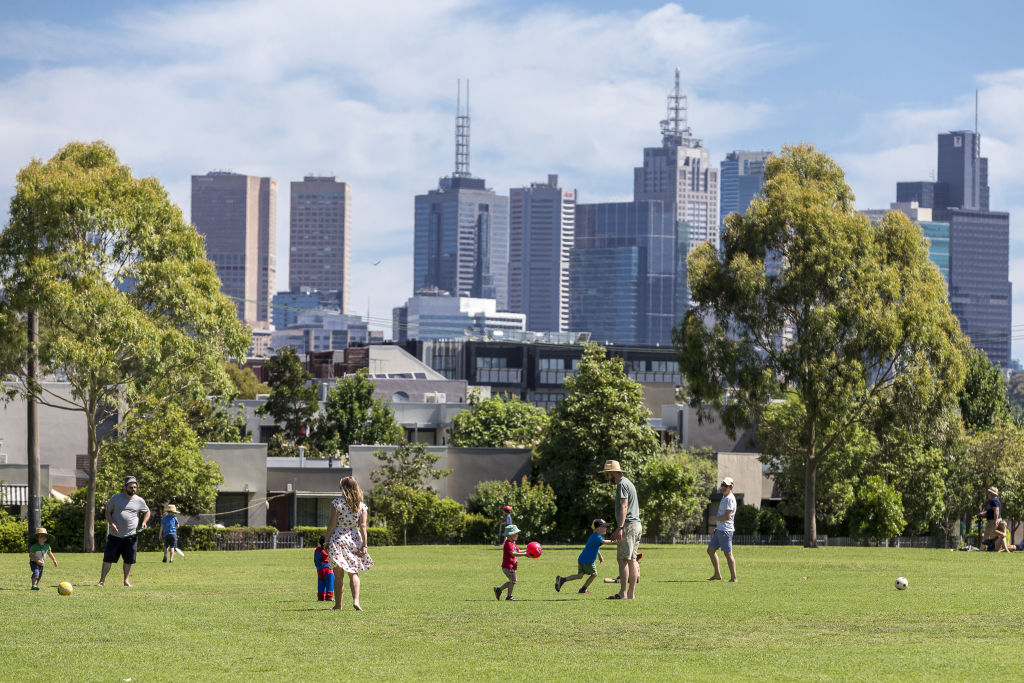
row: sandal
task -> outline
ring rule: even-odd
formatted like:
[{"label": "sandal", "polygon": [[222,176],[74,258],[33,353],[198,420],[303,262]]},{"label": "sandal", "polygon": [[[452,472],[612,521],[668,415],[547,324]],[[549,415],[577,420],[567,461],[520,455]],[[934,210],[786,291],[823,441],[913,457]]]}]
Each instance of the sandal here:
[{"label": "sandal", "polygon": [[624,598],[619,594],[614,594],[610,596],[606,599],[613,600],[620,600]]}]

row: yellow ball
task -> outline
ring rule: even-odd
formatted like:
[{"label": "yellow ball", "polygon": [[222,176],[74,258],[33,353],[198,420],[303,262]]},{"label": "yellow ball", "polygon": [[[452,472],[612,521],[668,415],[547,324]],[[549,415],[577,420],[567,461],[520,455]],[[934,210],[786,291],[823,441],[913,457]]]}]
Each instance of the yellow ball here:
[{"label": "yellow ball", "polygon": [[65,596],[71,595],[73,591],[73,586],[68,582],[61,582],[57,589],[59,594]]}]

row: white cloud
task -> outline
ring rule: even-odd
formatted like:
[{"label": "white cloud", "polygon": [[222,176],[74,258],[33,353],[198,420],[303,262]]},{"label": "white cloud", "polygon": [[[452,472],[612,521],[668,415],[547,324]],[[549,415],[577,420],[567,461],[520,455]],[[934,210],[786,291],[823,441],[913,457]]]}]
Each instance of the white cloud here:
[{"label": "white cloud", "polygon": [[0,24],[0,58],[17,67],[15,76],[0,82],[0,200],[11,194],[17,169],[33,157],[47,157],[69,140],[107,139],[139,174],[158,176],[188,215],[191,175],[221,168],[278,178],[278,289],[287,288],[288,183],[310,172],[331,172],[354,186],[352,305],[363,314],[368,293],[375,318],[411,294],[413,196],[433,188],[439,176],[452,171],[455,81],[461,76],[472,79],[473,149],[472,170],[500,192],[559,172],[565,185],[580,188],[585,202],[628,196],[642,147],[658,143],[657,128],[675,65],[679,65],[701,136],[719,137],[754,128],[773,113],[768,105],[705,97],[718,83],[740,80],[787,58],[751,20],[711,21],[671,4],[647,13],[627,11],[592,14],[557,8],[520,9],[476,0],[304,3],[301,10],[270,0],[187,4],[121,15],[104,28],[89,33],[56,24]]}]

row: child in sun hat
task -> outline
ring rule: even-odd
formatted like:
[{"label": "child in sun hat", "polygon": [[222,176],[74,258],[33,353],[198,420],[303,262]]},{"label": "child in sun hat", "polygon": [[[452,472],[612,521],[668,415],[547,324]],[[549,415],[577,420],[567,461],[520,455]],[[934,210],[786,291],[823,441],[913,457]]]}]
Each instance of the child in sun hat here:
[{"label": "child in sun hat", "polygon": [[560,591],[564,583],[582,578],[587,575],[585,583],[577,592],[585,595],[592,592],[587,589],[596,577],[597,570],[596,565],[597,560],[603,563],[603,557],[599,551],[602,544],[613,543],[603,537],[607,532],[608,523],[602,519],[596,519],[593,523],[593,532],[588,539],[584,548],[578,557],[578,570],[576,574],[569,576],[557,576],[555,584],[556,593]]},{"label": "child in sun hat", "polygon": [[45,564],[45,559],[48,554],[54,566],[57,567],[57,562],[52,552],[49,542],[49,535],[47,531],[43,526],[36,529],[36,543],[32,544],[29,549],[31,574],[31,590],[40,590],[39,585]]},{"label": "child in sun hat", "polygon": [[[165,513],[161,520],[161,535],[164,540],[164,549],[163,562],[168,562],[173,563],[174,553],[177,549],[177,536],[178,520],[176,516],[177,510],[175,504],[168,504]],[[168,561],[168,555],[170,555],[170,559]]]},{"label": "child in sun hat", "polygon": [[493,589],[496,599],[500,600],[502,592],[507,588],[507,595],[506,600],[514,601],[513,590],[517,580],[516,572],[518,563],[518,557],[526,555],[525,551],[520,551],[515,542],[518,538],[520,531],[516,525],[510,524],[504,530],[505,540],[503,547],[503,555],[501,568],[507,579],[505,583]]}]

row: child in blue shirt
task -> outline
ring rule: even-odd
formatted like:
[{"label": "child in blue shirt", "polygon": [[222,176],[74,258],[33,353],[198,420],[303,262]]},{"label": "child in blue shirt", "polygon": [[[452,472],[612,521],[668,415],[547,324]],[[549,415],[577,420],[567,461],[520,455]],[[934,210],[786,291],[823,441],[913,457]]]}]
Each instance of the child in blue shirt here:
[{"label": "child in blue shirt", "polygon": [[325,548],[326,537],[322,535],[314,552],[314,564],[317,570],[318,580],[318,592],[317,590],[318,601],[329,601],[334,600],[334,592],[335,576],[329,562],[329,556]]},{"label": "child in blue shirt", "polygon": [[[164,540],[164,547],[163,562],[173,563],[174,553],[177,548],[177,536],[178,520],[176,516],[177,510],[174,504],[167,505],[165,514],[161,519],[161,535]],[[168,561],[168,553],[171,557]]]},{"label": "child in blue shirt", "polygon": [[589,537],[583,550],[578,557],[578,570],[576,574],[564,577],[560,576],[556,577],[555,590],[560,591],[562,586],[569,581],[580,579],[587,575],[587,580],[577,593],[588,594],[592,592],[588,588],[596,577],[597,570],[596,561],[603,562],[603,557],[600,552],[600,545],[611,542],[603,538],[607,531],[607,522],[602,519],[596,519],[593,523],[594,532]]}]

